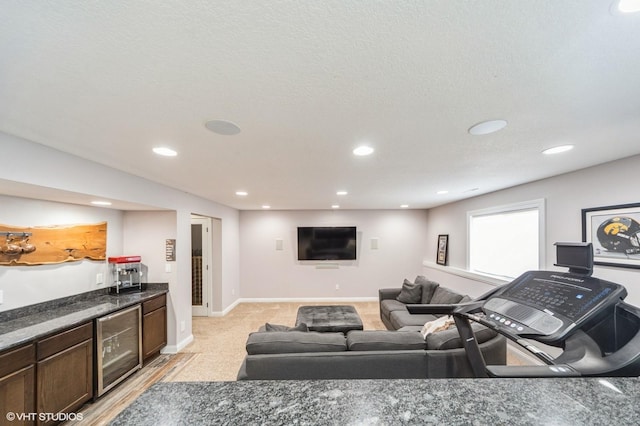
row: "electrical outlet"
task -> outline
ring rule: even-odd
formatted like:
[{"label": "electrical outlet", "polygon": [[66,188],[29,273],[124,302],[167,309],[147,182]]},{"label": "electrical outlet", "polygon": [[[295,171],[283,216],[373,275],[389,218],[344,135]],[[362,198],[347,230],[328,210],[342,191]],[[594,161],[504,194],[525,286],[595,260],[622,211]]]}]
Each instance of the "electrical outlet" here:
[{"label": "electrical outlet", "polygon": [[0,290],[0,304],[3,304],[3,290]]},{"label": "electrical outlet", "polygon": [[183,332],[184,332],[186,328],[185,321],[181,321],[180,324],[180,331]]},{"label": "electrical outlet", "polygon": [[172,268],[171,263],[166,263],[165,266],[165,271],[166,273],[170,273],[172,272]]},{"label": "electrical outlet", "polygon": [[335,285],[335,289],[336,291],[340,290],[340,285],[338,284]]},{"label": "electrical outlet", "polygon": [[96,276],[96,284],[99,285],[103,284],[104,282],[103,274],[101,273],[97,273]]}]

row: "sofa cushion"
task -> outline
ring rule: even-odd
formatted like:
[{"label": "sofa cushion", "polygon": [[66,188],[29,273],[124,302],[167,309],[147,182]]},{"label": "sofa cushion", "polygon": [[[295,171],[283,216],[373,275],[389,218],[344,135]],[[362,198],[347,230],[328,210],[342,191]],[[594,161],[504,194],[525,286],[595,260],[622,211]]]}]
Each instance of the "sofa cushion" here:
[{"label": "sofa cushion", "polygon": [[396,311],[406,311],[406,304],[393,299],[386,299],[381,302],[380,305],[381,310],[384,316],[388,318],[391,312]]},{"label": "sofa cushion", "polygon": [[411,282],[405,279],[403,283],[402,289],[400,293],[397,297],[397,300],[403,303],[409,304],[413,304],[420,303],[422,294],[422,286]]},{"label": "sofa cushion", "polygon": [[347,334],[347,346],[349,351],[375,351],[398,350],[422,350],[426,348],[426,343],[419,333],[374,330],[362,331],[353,330]]},{"label": "sofa cushion", "polygon": [[438,317],[428,314],[410,314],[406,309],[403,311],[394,311],[390,313],[389,320],[395,330],[405,326],[414,325],[418,325],[421,327],[427,322],[434,320]]},{"label": "sofa cushion", "polygon": [[[463,347],[457,328],[454,327],[447,330],[430,334],[426,336],[427,349],[432,350],[439,350],[461,348]],[[493,338],[497,335],[497,332],[477,323],[473,323],[472,328],[475,334],[477,343],[481,344]]]},{"label": "sofa cushion", "polygon": [[428,280],[425,276],[417,276],[414,283],[421,285],[422,289],[421,301],[418,303],[426,304],[430,303],[435,291],[439,286],[439,284],[433,281]]},{"label": "sofa cushion", "polygon": [[297,331],[308,332],[309,330],[305,323],[301,323],[294,327],[289,327],[289,326],[266,323],[265,324],[264,331],[268,332],[285,331]]},{"label": "sofa cushion", "polygon": [[281,331],[276,331],[272,332],[258,332],[250,333],[246,345],[248,355],[263,354],[295,353],[310,352],[333,352],[346,351],[347,349],[345,336],[341,333],[321,332]]},{"label": "sofa cushion", "polygon": [[448,289],[439,286],[435,290],[430,302],[432,304],[456,304],[462,299],[463,295],[460,294]]}]

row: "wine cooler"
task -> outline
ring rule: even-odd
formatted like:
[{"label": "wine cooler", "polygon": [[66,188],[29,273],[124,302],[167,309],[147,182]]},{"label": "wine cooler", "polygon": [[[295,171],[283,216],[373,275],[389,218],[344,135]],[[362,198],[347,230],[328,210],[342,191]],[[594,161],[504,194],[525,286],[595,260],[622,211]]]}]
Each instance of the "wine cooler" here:
[{"label": "wine cooler", "polygon": [[100,396],[142,367],[141,312],[140,305],[97,319],[96,325],[97,349],[97,395]]}]

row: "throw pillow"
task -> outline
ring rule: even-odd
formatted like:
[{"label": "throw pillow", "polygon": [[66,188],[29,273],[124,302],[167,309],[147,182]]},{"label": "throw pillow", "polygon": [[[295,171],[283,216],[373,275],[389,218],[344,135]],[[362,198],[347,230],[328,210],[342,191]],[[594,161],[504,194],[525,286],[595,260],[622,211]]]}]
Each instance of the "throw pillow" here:
[{"label": "throw pillow", "polygon": [[422,286],[422,295],[420,303],[425,304],[430,303],[435,291],[439,287],[439,283],[432,281],[428,280],[425,276],[416,276],[415,283]]},{"label": "throw pillow", "polygon": [[442,287],[438,287],[435,291],[433,296],[430,302],[432,304],[455,304],[459,302],[463,297],[462,295]]},{"label": "throw pillow", "polygon": [[301,323],[298,325],[294,327],[290,327],[283,325],[279,325],[275,324],[265,323],[265,331],[269,332],[284,331],[298,331],[309,332],[308,327],[305,323]]},{"label": "throw pillow", "polygon": [[400,293],[396,299],[401,302],[407,304],[416,304],[421,302],[422,290],[422,286],[411,282],[405,279]]}]

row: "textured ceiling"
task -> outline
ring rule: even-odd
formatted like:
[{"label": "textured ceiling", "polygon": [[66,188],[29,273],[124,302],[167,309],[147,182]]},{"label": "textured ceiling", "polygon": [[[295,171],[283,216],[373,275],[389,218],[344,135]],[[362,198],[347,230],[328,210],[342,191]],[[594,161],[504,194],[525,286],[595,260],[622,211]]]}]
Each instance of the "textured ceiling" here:
[{"label": "textured ceiling", "polygon": [[[413,208],[426,208],[640,153],[640,14],[622,15],[610,11],[611,1],[343,1],[84,1],[3,1],[0,16],[0,130],[240,209],[259,209],[265,203],[276,209],[325,209],[336,203],[347,209],[386,209],[408,204]],[[497,118],[508,120],[509,127],[495,134],[471,137],[466,130],[477,122]],[[243,130],[236,136],[220,136],[203,127],[209,119],[229,119]],[[150,151],[156,145],[168,145],[180,152],[176,158],[159,158]],[[557,156],[542,156],[542,149],[569,143],[576,149]],[[357,158],[350,151],[363,141],[376,148],[373,156]],[[240,189],[250,192],[244,199],[234,195]],[[348,196],[335,196],[342,189],[349,191]]]}]

